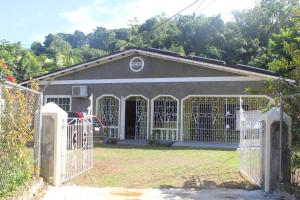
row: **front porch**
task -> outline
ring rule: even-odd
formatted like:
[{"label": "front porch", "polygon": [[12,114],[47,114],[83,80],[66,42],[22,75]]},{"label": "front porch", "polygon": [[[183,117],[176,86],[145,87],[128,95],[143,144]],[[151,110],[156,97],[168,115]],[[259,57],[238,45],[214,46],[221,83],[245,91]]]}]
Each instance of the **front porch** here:
[{"label": "front porch", "polygon": [[[97,99],[97,114],[104,124],[104,138],[113,138],[118,139],[120,144],[130,144],[145,145],[151,141],[164,141],[172,143],[176,146],[233,148],[237,148],[240,140],[241,122],[248,121],[243,126],[254,130],[257,123],[256,119],[273,99],[263,95],[188,95],[180,100],[172,95],[159,95],[151,99],[141,95],[130,95],[124,98],[111,95],[103,96]],[[240,113],[243,112],[243,117]]]}]

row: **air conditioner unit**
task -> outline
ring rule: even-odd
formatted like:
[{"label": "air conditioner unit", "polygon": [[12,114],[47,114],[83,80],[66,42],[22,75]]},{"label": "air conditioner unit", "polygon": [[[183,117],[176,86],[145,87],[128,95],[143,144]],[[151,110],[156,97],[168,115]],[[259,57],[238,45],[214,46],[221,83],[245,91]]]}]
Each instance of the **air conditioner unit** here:
[{"label": "air conditioner unit", "polygon": [[72,97],[88,97],[88,90],[87,86],[72,86]]}]

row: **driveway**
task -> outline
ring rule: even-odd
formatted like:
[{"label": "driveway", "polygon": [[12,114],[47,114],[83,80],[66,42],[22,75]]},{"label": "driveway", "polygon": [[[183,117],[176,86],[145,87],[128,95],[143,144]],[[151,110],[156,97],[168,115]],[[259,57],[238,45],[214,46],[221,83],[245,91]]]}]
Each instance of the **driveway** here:
[{"label": "driveway", "polygon": [[250,191],[237,189],[227,189],[223,188],[209,189],[198,190],[176,189],[130,189],[113,187],[97,188],[93,187],[71,186],[62,186],[58,187],[50,187],[43,198],[43,200],[110,200],[151,200],[176,199],[180,200],[183,199],[212,200],[230,199],[231,200],[270,200],[281,199],[283,198],[257,190]]}]

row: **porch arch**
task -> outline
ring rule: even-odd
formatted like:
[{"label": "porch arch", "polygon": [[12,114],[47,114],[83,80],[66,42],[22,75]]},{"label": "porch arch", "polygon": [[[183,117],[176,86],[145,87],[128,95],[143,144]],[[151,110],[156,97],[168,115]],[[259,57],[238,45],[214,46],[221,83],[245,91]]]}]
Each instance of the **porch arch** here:
[{"label": "porch arch", "polygon": [[[148,98],[142,95],[138,94],[133,94],[125,97],[124,102],[125,100],[125,125],[124,129],[125,136],[124,134],[125,139],[145,140],[149,137],[148,133],[149,127],[149,106],[150,102]],[[130,116],[128,115],[130,111],[129,109],[129,105],[126,105],[131,101],[134,105],[134,115],[134,120],[130,119],[129,120]],[[129,125],[129,121],[134,122],[134,127]],[[132,137],[131,137],[127,134],[130,132],[132,133]]]},{"label": "porch arch", "polygon": [[120,136],[120,98],[114,95],[110,94],[104,94],[96,99],[96,114],[103,124],[104,128],[104,136],[110,138],[119,138]]}]

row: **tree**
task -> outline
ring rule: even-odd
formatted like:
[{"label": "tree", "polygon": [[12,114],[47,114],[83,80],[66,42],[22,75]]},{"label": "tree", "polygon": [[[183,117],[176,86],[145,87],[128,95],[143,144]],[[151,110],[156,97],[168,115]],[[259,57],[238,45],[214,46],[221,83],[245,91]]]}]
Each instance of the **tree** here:
[{"label": "tree", "polygon": [[45,49],[43,45],[39,42],[33,42],[31,46],[31,49],[36,56],[38,56],[44,53],[45,51]]},{"label": "tree", "polygon": [[110,30],[106,30],[105,28],[101,27],[97,27],[95,31],[87,36],[88,38],[88,42],[90,46],[90,47],[95,48],[101,49],[109,52],[114,50],[116,41],[116,35],[114,31]]},{"label": "tree", "polygon": [[73,33],[75,34],[58,33],[57,35],[63,39],[65,41],[69,43],[72,47],[73,48],[78,48],[82,46],[82,45],[86,45],[87,43],[87,38],[83,32],[77,30]]},{"label": "tree", "polygon": [[45,69],[48,70],[52,70],[75,64],[79,62],[80,60],[74,52],[70,44],[62,39],[62,38],[55,34],[49,34],[46,38],[44,45],[46,49],[45,52],[46,57],[52,60],[53,64],[52,67],[50,64],[50,69]]},{"label": "tree", "polygon": [[294,11],[295,16],[291,19],[291,23],[290,27],[282,28],[280,29],[279,33],[274,33],[270,39],[268,46],[271,53],[273,54],[274,58],[268,65],[270,69],[279,73],[283,76],[292,78],[300,82],[300,19],[297,17],[300,16],[300,8]]},{"label": "tree", "polygon": [[20,60],[19,60],[17,69],[18,73],[16,76],[17,80],[22,80],[35,77],[36,76],[42,73],[43,73],[42,68],[37,58],[33,52],[29,50],[25,49],[21,51],[22,52]]},{"label": "tree", "polygon": [[273,33],[277,33],[281,27],[289,26],[290,21],[289,21],[291,10],[292,12],[293,7],[298,6],[297,0],[262,0],[252,9],[234,12],[235,23],[237,24],[240,29],[242,36],[246,42],[246,52],[243,56],[243,63],[246,64],[248,63],[253,64],[258,67],[266,68],[267,63],[270,61],[268,53],[268,47],[269,39]]},{"label": "tree", "polygon": [[84,45],[79,48],[75,49],[74,50],[75,54],[79,57],[80,61],[84,61],[101,56],[106,54],[106,52],[102,50],[93,48],[91,48],[87,45]]}]

